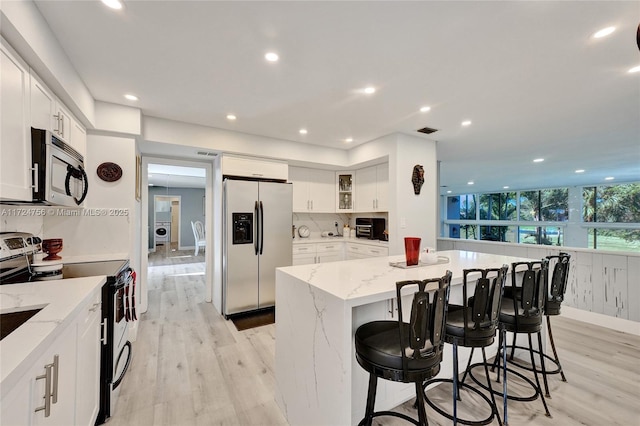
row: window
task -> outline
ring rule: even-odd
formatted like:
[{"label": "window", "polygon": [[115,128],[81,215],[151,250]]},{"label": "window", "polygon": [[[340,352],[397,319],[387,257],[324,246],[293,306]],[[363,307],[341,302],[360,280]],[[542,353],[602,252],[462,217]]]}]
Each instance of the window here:
[{"label": "window", "polygon": [[640,224],[640,183],[625,184],[589,187],[583,188],[583,222],[595,224],[588,228],[588,247],[616,251],[640,251],[640,227],[630,227],[624,224]]},{"label": "window", "polygon": [[480,195],[480,220],[516,220],[517,216],[517,200],[515,192],[507,192],[501,193],[484,194]]}]

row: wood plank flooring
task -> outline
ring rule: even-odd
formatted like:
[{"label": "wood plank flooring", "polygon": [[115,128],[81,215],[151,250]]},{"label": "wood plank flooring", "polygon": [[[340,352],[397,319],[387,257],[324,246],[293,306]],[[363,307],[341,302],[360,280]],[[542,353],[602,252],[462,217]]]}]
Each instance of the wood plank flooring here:
[{"label": "wood plank flooring", "polygon": [[[211,304],[204,302],[204,257],[194,257],[193,252],[171,251],[169,247],[151,254],[149,261],[149,311],[141,316],[137,341],[133,343],[133,361],[123,383],[115,413],[109,422],[109,426],[130,425],[210,425],[267,426],[288,424],[274,401],[274,377],[275,326],[269,325],[240,332],[216,312]],[[568,425],[614,425],[629,426],[640,425],[640,338],[560,317],[552,318],[554,334],[568,382],[561,382],[559,375],[550,376],[549,382],[552,398],[547,400],[553,418],[546,418],[540,400],[529,403],[509,402],[509,425]],[[448,425],[452,423],[427,407],[430,426]],[[428,391],[431,397],[446,404],[451,394],[441,387]],[[375,420],[376,425],[407,425],[398,419],[388,417]],[[416,416],[411,400],[396,409]],[[472,404],[471,411],[483,410]]]}]

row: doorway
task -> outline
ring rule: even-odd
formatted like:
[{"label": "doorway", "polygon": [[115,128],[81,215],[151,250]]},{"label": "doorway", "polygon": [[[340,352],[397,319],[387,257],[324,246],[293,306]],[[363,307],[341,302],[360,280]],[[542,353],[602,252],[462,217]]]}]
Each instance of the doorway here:
[{"label": "doorway", "polygon": [[[148,232],[142,232],[141,245],[149,255],[141,257],[140,292],[140,310],[145,313],[149,306],[149,283],[154,274],[149,272],[151,267],[182,264],[180,273],[171,273],[171,277],[196,277],[203,280],[202,290],[205,301],[210,302],[213,258],[211,235],[212,224],[206,218],[213,214],[211,204],[213,189],[212,184],[213,164],[175,159],[147,157],[142,157],[142,198],[141,209],[149,214],[142,214],[141,229]],[[191,223],[199,220],[204,224],[206,244],[204,251],[200,247],[200,252],[195,256],[195,242]],[[164,227],[164,237],[160,237],[155,230],[160,227]],[[192,263],[194,268],[192,272],[186,270]]]}]

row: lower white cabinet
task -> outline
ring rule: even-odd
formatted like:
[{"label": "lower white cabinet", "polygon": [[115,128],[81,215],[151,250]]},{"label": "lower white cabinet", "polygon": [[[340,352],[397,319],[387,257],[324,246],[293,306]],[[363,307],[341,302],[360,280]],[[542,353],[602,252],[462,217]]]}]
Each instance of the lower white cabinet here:
[{"label": "lower white cabinet", "polygon": [[100,331],[101,313],[100,292],[91,302],[87,305],[78,319],[77,332],[77,362],[76,393],[75,424],[79,426],[94,426],[99,410],[100,374]]},{"label": "lower white cabinet", "polygon": [[73,323],[59,336],[42,357],[37,360],[28,374],[31,384],[31,396],[30,400],[31,412],[31,425],[70,425],[75,423],[75,417],[76,363],[76,328]]},{"label": "lower white cabinet", "polygon": [[293,245],[293,260],[292,265],[298,265],[320,263],[376,257],[384,257],[388,256],[388,247],[379,245],[353,241],[347,241],[336,239],[335,241],[318,243],[302,243]]},{"label": "lower white cabinet", "polygon": [[97,418],[99,403],[100,349],[101,289],[97,288],[88,303],[84,304],[80,312],[35,362],[29,367],[27,372],[0,402],[0,424],[4,426],[69,425],[93,426]]},{"label": "lower white cabinet", "polygon": [[346,260],[360,259],[364,258],[379,257],[384,257],[388,256],[388,247],[384,246],[373,245],[361,243],[351,242],[347,242],[346,251]]}]

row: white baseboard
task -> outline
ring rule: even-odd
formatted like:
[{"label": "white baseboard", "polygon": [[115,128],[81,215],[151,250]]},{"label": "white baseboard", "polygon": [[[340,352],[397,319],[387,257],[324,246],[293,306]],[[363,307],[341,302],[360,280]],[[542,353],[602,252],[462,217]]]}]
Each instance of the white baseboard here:
[{"label": "white baseboard", "polygon": [[563,305],[561,309],[561,315],[568,318],[611,329],[638,336],[640,336],[640,323],[638,322],[583,310]]}]

